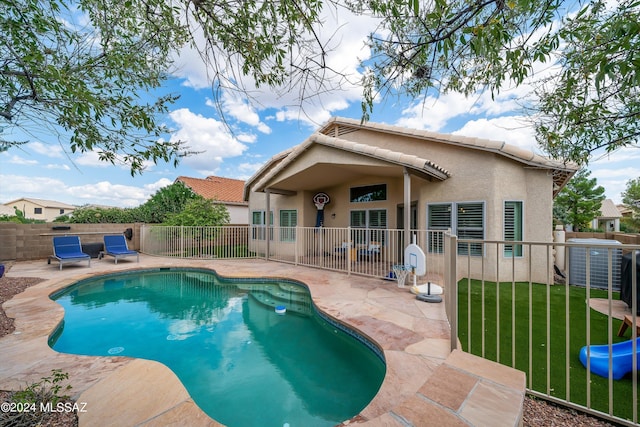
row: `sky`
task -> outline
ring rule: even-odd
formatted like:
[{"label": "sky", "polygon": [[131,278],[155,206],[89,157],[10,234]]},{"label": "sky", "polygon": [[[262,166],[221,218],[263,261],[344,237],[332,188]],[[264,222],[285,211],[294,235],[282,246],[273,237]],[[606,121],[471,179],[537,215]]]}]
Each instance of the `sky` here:
[{"label": "sky", "polygon": [[[218,113],[207,76],[207,69],[195,51],[185,48],[176,58],[176,70],[162,90],[181,95],[163,121],[173,130],[170,139],[187,141],[189,148],[199,154],[182,159],[178,167],[168,164],[148,164],[142,174],[132,177],[127,167],[99,161],[96,153],[72,153],[52,135],[32,138],[29,143],[0,153],[0,204],[25,197],[51,200],[80,206],[89,204],[124,207],[134,207],[143,203],[159,189],[174,182],[178,176],[204,178],[211,175],[246,180],[274,155],[302,142],[332,116],[361,119],[361,89],[357,84],[343,85],[342,90],[318,95],[300,108],[296,91],[274,91],[261,89],[253,91],[254,99],[251,103],[230,92],[223,93],[221,106],[227,122],[226,126]],[[417,99],[385,99],[376,104],[369,121],[426,130],[502,141],[545,155],[536,145],[532,127],[527,124],[519,101],[529,94],[530,87],[525,84],[513,89],[505,88],[493,100],[487,92],[468,98],[457,93]],[[359,81],[359,60],[369,58],[370,54],[363,41],[376,23],[365,17],[356,17],[342,11],[330,13],[322,29],[322,37],[331,37],[333,50],[327,59],[333,68],[353,75],[352,81]],[[605,188],[607,197],[620,204],[628,180],[640,177],[640,146],[634,145],[608,155],[596,152],[587,167],[598,184]]]}]

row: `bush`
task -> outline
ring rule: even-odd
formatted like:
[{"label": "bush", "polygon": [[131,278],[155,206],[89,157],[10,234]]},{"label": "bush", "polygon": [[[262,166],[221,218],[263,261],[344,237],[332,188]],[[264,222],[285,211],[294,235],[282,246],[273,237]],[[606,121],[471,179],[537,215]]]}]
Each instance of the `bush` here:
[{"label": "bush", "polygon": [[[64,373],[58,369],[53,369],[50,376],[41,378],[38,382],[29,385],[24,389],[17,391],[11,393],[7,408],[0,413],[0,425],[17,427],[43,425],[47,425],[47,418],[59,411],[55,411],[59,406],[70,399],[68,395],[60,393],[70,391],[72,387],[70,385],[64,386],[61,384],[68,379],[68,373]],[[73,405],[66,403],[65,409],[72,409]]]}]

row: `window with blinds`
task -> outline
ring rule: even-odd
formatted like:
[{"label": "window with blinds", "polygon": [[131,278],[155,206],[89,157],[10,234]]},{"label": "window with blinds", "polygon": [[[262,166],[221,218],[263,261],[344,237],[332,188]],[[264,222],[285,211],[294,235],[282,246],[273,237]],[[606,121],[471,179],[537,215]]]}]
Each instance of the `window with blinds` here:
[{"label": "window with blinds", "polygon": [[[265,240],[266,236],[266,228],[265,211],[252,211],[252,239],[257,240]],[[273,212],[270,212],[270,224],[273,225]],[[273,231],[270,227],[270,240],[273,240]]]},{"label": "window with blinds", "polygon": [[352,240],[357,244],[363,244],[367,245],[374,242],[384,245],[386,240],[385,231],[387,227],[387,209],[373,209],[371,210],[354,210],[350,212],[350,226],[353,228],[352,233]]},{"label": "window with blinds", "polygon": [[282,241],[291,242],[295,241],[296,237],[297,215],[297,210],[280,210],[280,240]]},{"label": "window with blinds", "polygon": [[[446,204],[432,204],[428,205],[428,230],[441,231],[452,229],[451,222],[452,216],[451,214],[452,206],[451,202]],[[428,251],[432,253],[444,253],[444,244],[440,233],[428,233]]]},{"label": "window with blinds", "polygon": [[[456,226],[456,233],[459,239],[472,240],[470,239],[484,240],[484,203],[458,203],[456,211],[457,215]],[[463,255],[482,256],[482,244],[459,243],[458,248],[458,254]]]},{"label": "window with blinds", "polygon": [[[427,207],[427,228],[431,231],[442,231],[450,229],[460,239],[471,240],[484,240],[484,202],[474,202],[472,203],[452,203],[430,204]],[[458,243],[458,254],[465,255],[482,256],[482,244],[478,244]],[[439,233],[429,233],[428,251],[434,253],[443,253],[444,249],[442,240]]]},{"label": "window with blinds", "polygon": [[[523,201],[505,201],[504,206],[504,241],[523,241]],[[523,245],[509,245],[505,244],[504,249],[504,257],[521,257],[523,254]]]}]

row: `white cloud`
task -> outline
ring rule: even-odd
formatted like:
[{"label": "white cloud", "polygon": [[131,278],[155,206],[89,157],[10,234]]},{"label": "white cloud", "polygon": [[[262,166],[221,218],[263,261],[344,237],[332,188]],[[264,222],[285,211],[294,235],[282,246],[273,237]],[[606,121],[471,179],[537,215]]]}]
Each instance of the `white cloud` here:
[{"label": "white cloud", "polygon": [[237,170],[240,175],[236,178],[246,180],[252,176],[256,171],[262,167],[264,163],[242,163],[237,166]]},{"label": "white cloud", "polygon": [[[233,93],[226,91],[223,96],[222,102],[222,106],[226,113],[236,120],[240,122],[256,128],[262,133],[267,134],[271,133],[270,127],[260,120],[260,117],[253,107],[247,100],[240,97],[237,93]],[[212,105],[213,101],[207,99],[207,105]]]},{"label": "white cloud", "polygon": [[612,199],[616,203],[621,203],[622,199],[621,193],[626,190],[627,182],[632,179],[640,178],[640,146],[637,145],[623,148],[613,153],[599,156],[593,159],[587,167],[591,172],[591,177],[597,179],[597,183],[605,188],[607,197]]},{"label": "white cloud", "polygon": [[[269,126],[259,119],[258,112],[275,109],[270,115],[277,115],[278,121],[303,121],[311,128],[315,128],[337,112],[344,110],[350,106],[353,101],[360,101],[362,93],[360,85],[361,77],[360,60],[370,58],[370,52],[365,43],[368,34],[377,27],[379,20],[366,16],[357,16],[343,8],[327,6],[323,12],[323,23],[316,30],[321,41],[327,50],[324,86],[317,86],[314,81],[303,80],[304,74],[297,82],[295,77],[282,87],[276,88],[258,87],[250,76],[233,75],[233,79],[250,94],[252,99],[249,106],[246,98],[237,100],[238,92],[222,89],[222,107],[229,116],[256,128],[263,133],[271,132]],[[197,51],[186,45],[175,59],[177,70],[172,74],[183,81],[185,85],[197,90],[211,88],[211,82],[207,70],[207,66]],[[199,31],[196,35],[196,43],[199,47],[206,45]],[[224,67],[227,61],[218,57],[218,65]],[[301,107],[300,99],[304,100]]]},{"label": "white cloud", "polygon": [[154,193],[159,189],[174,182],[166,178],[145,185],[141,187],[130,185],[115,184],[108,181],[102,181],[78,185],[67,185],[61,180],[55,178],[38,176],[6,175],[0,175],[0,181],[5,182],[11,182],[11,185],[4,185],[0,187],[0,200],[7,201],[18,199],[24,197],[32,197],[58,201],[76,205],[91,204],[101,204],[109,206],[126,207],[135,207],[143,203]]},{"label": "white cloud", "polygon": [[18,156],[14,155],[9,158],[8,163],[19,165],[25,165],[23,166],[30,165],[37,165],[39,162],[36,160],[31,160]]},{"label": "white cloud", "polygon": [[464,124],[459,130],[452,132],[452,134],[481,138],[497,141],[503,141],[509,144],[535,152],[539,154],[543,154],[537,146],[534,133],[534,129],[528,123],[526,118],[521,116],[506,116],[489,119],[482,118],[475,120],[471,120]]},{"label": "white cloud", "polygon": [[46,169],[58,169],[68,171],[72,169],[66,164],[48,164],[43,167]]},{"label": "white cloud", "polygon": [[26,147],[31,150],[40,155],[53,158],[64,158],[65,154],[64,150],[62,146],[58,144],[45,144],[41,142],[35,141],[37,142],[30,142]]},{"label": "white cloud", "polygon": [[[64,183],[60,180],[48,177],[13,175],[4,175],[0,175],[0,181],[4,184],[0,186],[0,199],[8,201],[18,199],[24,197],[31,197],[51,199],[55,196],[59,196],[64,193]],[[43,195],[48,195],[48,197],[43,197]]]},{"label": "white cloud", "polygon": [[170,117],[180,128],[172,134],[171,141],[181,140],[186,142],[188,149],[199,153],[183,159],[181,163],[194,169],[203,175],[213,175],[225,158],[240,156],[248,147],[231,135],[224,123],[212,118],[207,118],[183,108],[170,112]]},{"label": "white cloud", "polygon": [[65,190],[66,193],[75,195],[77,199],[85,201],[84,203],[97,204],[101,204],[120,207],[132,207],[137,206],[145,201],[148,197],[150,193],[143,188],[118,184],[114,184],[108,181],[99,181],[101,182],[67,187]]}]

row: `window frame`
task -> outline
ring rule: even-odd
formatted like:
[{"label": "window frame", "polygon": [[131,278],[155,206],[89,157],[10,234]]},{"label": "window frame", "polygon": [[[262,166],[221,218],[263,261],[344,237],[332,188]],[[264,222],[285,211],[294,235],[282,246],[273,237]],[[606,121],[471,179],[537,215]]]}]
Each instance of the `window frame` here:
[{"label": "window frame", "polygon": [[[251,223],[252,233],[252,240],[266,240],[266,227],[267,229],[265,210],[255,210],[251,212],[252,225]],[[269,240],[273,241],[273,212],[271,209],[270,215]],[[259,214],[258,222],[256,222],[256,214]]]},{"label": "window frame", "polygon": [[[354,244],[363,244],[367,246],[373,242],[376,242],[382,246],[386,246],[386,233],[388,222],[388,209],[384,208],[376,208],[374,209],[352,209],[349,213],[349,225],[351,229],[351,238]],[[358,222],[358,225],[354,225],[354,213],[361,217]],[[372,214],[378,215],[378,218],[374,218]],[[364,220],[362,222],[362,215],[363,215]],[[377,220],[373,226],[374,220]]]},{"label": "window frame", "polygon": [[[426,207],[427,224],[427,231],[445,231],[450,229],[452,233],[465,240],[484,240],[486,233],[486,201],[461,201],[459,202],[442,202],[428,203]],[[484,245],[480,243],[474,244],[458,243],[457,255],[484,256]],[[440,237],[440,233],[428,233],[429,236],[427,249],[429,253],[444,253],[444,242]],[[465,208],[470,209],[474,209],[477,214],[479,208],[481,225],[473,224],[474,220],[473,215],[466,218],[470,223],[467,225],[461,223],[465,218],[464,212],[460,210]],[[447,209],[438,213],[441,215],[440,224],[432,224],[433,213],[431,208],[436,206]],[[464,234],[474,234],[481,233],[476,237],[471,237],[467,235],[460,237],[461,232]],[[446,211],[445,215],[441,214]]]},{"label": "window frame", "polygon": [[[505,200],[503,204],[503,241],[524,241],[524,201],[520,200]],[[515,245],[504,244],[503,255],[506,258],[522,258],[524,255],[523,245],[519,244]],[[519,228],[519,230],[515,230],[510,233],[513,236],[509,236],[507,232],[509,219],[507,217],[508,210],[507,205],[512,203],[514,206],[514,216],[519,216],[519,218],[515,218],[513,228]]]},{"label": "window frame", "polygon": [[[280,235],[279,237],[281,242],[296,242],[296,229],[297,225],[298,213],[297,209],[280,209],[279,214]],[[289,216],[287,220],[283,220],[285,216]],[[292,217],[294,224],[290,224],[292,221]],[[285,223],[289,223],[286,226]]]},{"label": "window frame", "polygon": [[[388,200],[388,187],[386,183],[380,184],[375,184],[359,186],[349,187],[349,199],[350,203],[360,203],[379,202]],[[384,198],[373,198],[367,199],[366,194],[373,195],[378,191],[382,191]],[[354,197],[353,192],[359,189],[370,189],[369,192],[359,196]],[[375,189],[378,188],[378,190]]]}]

